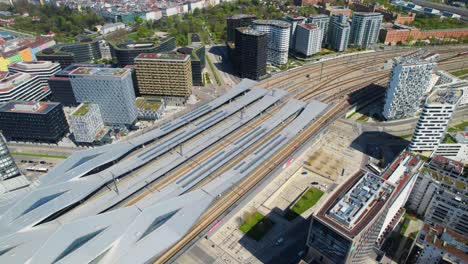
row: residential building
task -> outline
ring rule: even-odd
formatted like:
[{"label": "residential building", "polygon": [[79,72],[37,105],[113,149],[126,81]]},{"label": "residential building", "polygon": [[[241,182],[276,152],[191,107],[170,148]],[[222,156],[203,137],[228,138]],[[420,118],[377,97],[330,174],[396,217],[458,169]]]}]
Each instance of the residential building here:
[{"label": "residential building", "polygon": [[350,38],[350,44],[357,48],[366,49],[370,48],[372,45],[376,44],[378,39],[383,16],[379,13],[365,13],[355,12],[353,15],[352,20]]},{"label": "residential building", "polygon": [[104,40],[100,40],[99,43],[99,47],[101,54],[102,59],[110,60],[112,59],[112,55],[111,53],[109,44]]},{"label": "residential building", "polygon": [[135,58],[136,73],[140,94],[147,96],[162,96],[167,103],[174,102],[183,103],[191,93],[192,81],[191,60],[189,55],[179,54],[147,53],[143,53]]},{"label": "residential building", "polygon": [[386,182],[395,186],[395,190],[390,198],[391,200],[389,209],[379,234],[376,246],[382,246],[386,238],[390,236],[392,232],[400,221],[401,218],[405,211],[405,207],[415,184],[417,177],[418,171],[424,162],[417,156],[413,155],[409,152],[403,151],[392,163],[387,166],[387,170],[381,176]]},{"label": "residential building", "polygon": [[436,65],[434,61],[435,55],[421,50],[414,53],[394,59],[393,64],[392,73],[387,88],[385,98],[385,103],[383,111],[383,116],[388,120],[399,119],[413,116],[419,109],[423,98],[432,87],[430,87],[432,75],[432,72]]},{"label": "residential building", "polygon": [[287,16],[283,19],[291,25],[290,36],[289,49],[292,50],[295,48],[296,38],[296,30],[298,25],[303,24],[306,20],[306,18],[301,16]]},{"label": "residential building", "polygon": [[0,132],[0,180],[3,181],[3,180],[17,176],[21,173],[20,172],[14,161],[13,157],[11,156],[8,148],[6,144],[6,140]]},{"label": "residential building", "polygon": [[345,15],[333,15],[330,19],[330,25],[328,41],[329,41],[329,46],[333,49],[340,52],[346,50],[349,42],[349,38],[351,29],[348,19]]},{"label": "residential building", "polygon": [[427,99],[413,134],[409,148],[411,151],[434,151],[441,142],[447,129],[449,121],[450,121],[453,113],[458,104],[463,93],[461,90],[439,88],[429,95]]},{"label": "residential building", "polygon": [[206,63],[205,54],[205,45],[200,42],[196,43],[192,42],[193,43],[189,46],[177,49],[178,52],[183,54],[190,55],[191,61],[192,78],[192,82],[194,86],[204,86],[204,75],[203,75]]},{"label": "residential building", "polygon": [[101,55],[99,45],[99,41],[91,39],[86,37],[87,38],[82,38],[79,42],[62,44],[57,44],[51,48],[45,49],[40,52],[36,54],[37,59],[47,61],[57,62],[64,68],[74,63],[87,63],[91,62],[95,60],[101,59]]},{"label": "residential building", "polygon": [[81,103],[69,116],[70,129],[74,136],[75,141],[81,143],[92,143],[95,141],[99,141],[105,134],[104,124],[98,104]]},{"label": "residential building", "polygon": [[420,254],[414,264],[429,264],[452,263],[468,263],[468,246],[465,241],[468,241],[468,236],[460,234],[460,233],[446,227],[444,224],[440,225],[439,224],[435,225],[425,224],[417,237],[415,246],[421,248]]},{"label": "residential building", "polygon": [[307,23],[312,24],[316,24],[322,30],[323,34],[322,46],[324,46],[328,44],[328,40],[330,17],[326,15],[322,14],[317,15],[308,17],[307,22]]},{"label": "residential building", "polygon": [[288,60],[288,55],[290,36],[290,31],[291,25],[285,21],[275,20],[253,20],[253,29],[267,34],[267,61],[268,62],[274,65],[279,65],[286,64]]},{"label": "residential building", "polygon": [[135,103],[135,94],[134,90],[131,70],[119,68],[102,68],[80,67],[70,72],[69,75],[74,94],[77,102],[84,102],[93,103],[99,105],[102,117],[105,124],[118,126],[120,127],[124,125],[128,126],[133,124],[137,118],[137,111]]},{"label": "residential building", "polygon": [[243,27],[247,27],[251,25],[253,21],[257,19],[256,15],[242,14],[237,14],[229,16],[226,18],[227,28],[227,41],[230,42],[235,42],[236,32],[236,28]]},{"label": "residential building", "polygon": [[52,100],[55,102],[59,102],[66,106],[75,106],[79,104],[76,100],[71,83],[69,74],[74,70],[80,67],[99,67],[97,68],[106,67],[110,67],[110,65],[100,64],[73,64],[66,67],[62,70],[56,73],[48,79],[48,85],[50,89],[51,93]]},{"label": "residential building", "polygon": [[307,57],[320,52],[322,43],[323,36],[323,32],[317,25],[313,24],[299,24],[297,27],[295,36],[296,38],[295,45],[294,47],[295,51],[300,53]]},{"label": "residential building", "polygon": [[236,67],[241,78],[248,78],[254,80],[258,80],[266,76],[267,52],[265,48],[267,45],[267,34],[248,27],[237,28],[237,32],[235,46],[235,51],[237,60]]},{"label": "residential building", "polygon": [[424,166],[420,171],[408,203],[408,208],[415,213],[431,223],[438,224],[443,224],[463,235],[468,235],[468,191],[467,186],[468,182],[467,178],[468,172],[463,163],[449,159],[440,155],[433,155],[432,159],[427,163]]},{"label": "residential building", "polygon": [[101,28],[101,34],[105,35],[121,29],[125,29],[125,24],[121,22],[116,22],[118,23],[112,23],[104,24]]},{"label": "residential building", "polygon": [[69,130],[68,124],[61,103],[43,102],[12,101],[0,106],[0,129],[7,140],[22,141],[32,141],[56,143],[62,139],[67,134]]},{"label": "residential building", "polygon": [[312,259],[312,262],[336,264],[345,263],[366,263],[369,259],[382,228],[391,203],[395,187],[380,177],[368,172],[362,171],[352,176],[335,190],[316,213],[313,215],[308,238],[307,243],[309,247],[309,255]]},{"label": "residential building", "polygon": [[164,100],[159,98],[150,98],[138,97],[136,100],[136,104],[138,111],[138,119],[145,120],[157,120],[161,118],[166,108],[166,106]]},{"label": "residential building", "polygon": [[109,43],[112,56],[114,63],[116,63],[121,67],[135,64],[134,60],[139,54],[144,53],[161,53],[170,52],[176,49],[176,42],[175,38],[171,36],[168,36],[163,38],[156,42],[143,42],[121,43]]},{"label": "residential building", "polygon": [[0,103],[8,102],[13,100],[34,101],[38,101],[42,100],[46,98],[50,95],[50,91],[46,84],[44,85],[43,81],[40,76],[28,74],[29,73],[21,73],[21,72],[10,74],[3,72],[0,77]]}]

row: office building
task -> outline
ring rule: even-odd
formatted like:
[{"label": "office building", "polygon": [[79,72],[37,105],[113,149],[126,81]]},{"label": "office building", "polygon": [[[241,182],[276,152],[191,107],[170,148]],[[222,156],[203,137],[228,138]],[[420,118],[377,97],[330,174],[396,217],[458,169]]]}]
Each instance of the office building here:
[{"label": "office building", "polygon": [[330,26],[329,35],[328,39],[330,48],[340,52],[346,50],[349,43],[349,39],[351,28],[347,18],[345,15],[333,15],[330,20]]},{"label": "office building", "polygon": [[82,103],[78,106],[76,110],[72,112],[69,116],[70,129],[74,136],[75,141],[81,143],[92,143],[95,141],[99,141],[105,134],[106,130],[104,129],[104,125],[99,107],[97,104]]},{"label": "office building", "polygon": [[103,68],[79,67],[69,74],[74,94],[77,102],[82,102],[93,103],[99,105],[102,117],[105,124],[117,126],[132,125],[135,121],[137,117],[137,111],[135,103],[135,94],[134,90],[131,70],[119,68]]},{"label": "office building", "polygon": [[0,81],[0,103],[8,102],[13,100],[32,101],[38,101],[42,100],[46,98],[50,95],[50,91],[46,84],[44,85],[43,81],[40,76],[28,74],[29,73],[18,73],[8,74],[4,72],[1,77],[4,77]]},{"label": "office building", "polygon": [[296,38],[296,34],[297,26],[304,23],[306,20],[306,18],[301,16],[287,16],[283,19],[291,25],[290,36],[289,49],[292,50],[295,48]]},{"label": "office building", "polygon": [[3,180],[17,176],[21,173],[20,172],[14,161],[13,157],[11,156],[8,148],[6,144],[6,140],[0,132],[0,180],[3,181]]},{"label": "office building", "polygon": [[48,78],[55,74],[56,72],[61,71],[60,64],[47,61],[21,61],[23,62],[18,62],[8,65],[8,69],[10,73],[16,73],[20,72],[38,76],[38,78],[42,84],[46,86]]},{"label": "office building", "polygon": [[433,68],[435,68],[434,55],[421,50],[414,53],[394,59],[391,76],[387,88],[385,98],[385,103],[383,111],[383,115],[387,120],[400,119],[412,116],[418,111],[421,104],[421,101],[430,88]]},{"label": "office building", "polygon": [[189,55],[180,54],[144,53],[135,58],[136,73],[140,94],[147,96],[160,96],[164,97],[166,102],[175,101],[183,103],[191,93],[192,81],[191,60]]},{"label": "office building", "polygon": [[438,264],[442,263],[446,264],[453,263],[468,263],[468,246],[465,242],[468,241],[468,235],[463,235],[447,227],[443,224],[430,225],[430,224],[425,223],[416,240],[415,246],[420,248],[420,254],[417,258],[415,264]]},{"label": "office building", "polygon": [[345,263],[364,263],[369,260],[369,256],[372,252],[382,227],[391,203],[391,197],[394,191],[394,186],[388,183],[383,179],[369,172],[361,172],[352,176],[334,191],[317,212],[313,215],[308,238],[307,243],[312,262],[336,264]]},{"label": "office building", "polygon": [[241,78],[248,78],[254,80],[258,80],[265,76],[266,76],[267,52],[265,48],[267,44],[267,34],[248,27],[237,28],[237,32],[235,46],[235,51],[237,59],[237,63],[236,67]]},{"label": "office building", "polygon": [[436,89],[433,93],[429,95],[424,106],[417,124],[412,137],[409,149],[413,151],[434,151],[442,141],[453,113],[458,104],[463,93],[462,90],[448,89]]},{"label": "office building", "polygon": [[294,48],[296,52],[300,53],[307,57],[320,52],[322,43],[323,36],[323,32],[317,25],[313,24],[298,24],[296,31],[296,36],[295,34],[296,39]]},{"label": "office building", "polygon": [[163,38],[156,42],[144,42],[122,43],[109,43],[112,56],[114,63],[116,63],[121,67],[135,64],[134,60],[139,54],[144,53],[161,53],[170,52],[176,49],[176,41],[174,37],[169,36],[164,38]]},{"label": "office building", "polygon": [[55,143],[59,141],[68,133],[69,129],[67,121],[61,103],[43,102],[12,101],[0,106],[0,129],[7,140],[22,141],[33,141]]},{"label": "office building", "polygon": [[253,20],[255,20],[258,18],[254,15],[242,14],[236,14],[230,16],[226,18],[227,28],[227,41],[230,42],[235,42],[236,32],[236,28],[243,27],[247,27],[251,25]]},{"label": "office building", "polygon": [[79,104],[76,100],[71,83],[69,75],[72,71],[80,67],[96,67],[100,68],[105,67],[110,67],[110,65],[100,64],[73,64],[66,67],[62,70],[56,73],[48,79],[48,85],[50,89],[51,93],[51,97],[52,101],[61,103],[66,106],[75,106]]},{"label": "office building", "polygon": [[350,38],[350,44],[357,48],[366,49],[377,43],[383,16],[379,13],[365,13],[355,12],[353,15],[352,20]]},{"label": "office building", "polygon": [[101,54],[99,45],[99,41],[94,40],[89,38],[83,38],[78,42],[74,43],[58,44],[51,48],[45,49],[40,52],[36,54],[37,59],[47,61],[57,62],[64,68],[74,63],[88,63],[97,60],[101,59]]},{"label": "office building", "polygon": [[390,205],[376,243],[376,247],[383,245],[385,240],[391,235],[393,231],[400,221],[401,217],[405,211],[405,207],[417,179],[417,175],[418,171],[424,163],[421,158],[407,151],[403,151],[392,163],[387,166],[388,169],[382,173],[381,178],[391,185],[395,186],[395,190],[390,197]]},{"label": "office building", "polygon": [[322,14],[317,15],[308,17],[307,22],[307,23],[316,25],[321,29],[323,33],[322,46],[324,46],[328,44],[328,35],[329,29],[330,17],[326,15]]},{"label": "office building", "polygon": [[204,75],[203,75],[206,63],[205,54],[205,45],[199,42],[197,43],[193,43],[189,46],[177,49],[178,52],[183,54],[190,55],[191,60],[192,78],[192,82],[194,86],[204,86]]},{"label": "office building", "polygon": [[290,36],[290,31],[291,25],[285,21],[275,20],[253,20],[253,29],[267,34],[267,61],[268,62],[274,65],[279,65],[286,64],[288,60],[288,55]]},{"label": "office building", "polygon": [[439,224],[443,224],[456,231],[461,234],[468,235],[468,191],[466,187],[468,183],[467,177],[468,173],[465,168],[463,163],[449,159],[440,155],[434,155],[430,161],[419,171],[416,182],[409,199],[408,204],[409,210],[422,217],[429,223]]}]

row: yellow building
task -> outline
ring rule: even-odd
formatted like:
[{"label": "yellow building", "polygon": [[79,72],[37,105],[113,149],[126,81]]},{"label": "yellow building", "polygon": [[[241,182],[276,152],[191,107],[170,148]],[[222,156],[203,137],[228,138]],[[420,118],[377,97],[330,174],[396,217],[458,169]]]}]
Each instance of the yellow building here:
[{"label": "yellow building", "polygon": [[142,53],[135,58],[136,71],[139,93],[146,96],[152,96],[175,97],[186,98],[191,94],[192,80],[191,62],[190,55],[180,54],[170,54]]}]

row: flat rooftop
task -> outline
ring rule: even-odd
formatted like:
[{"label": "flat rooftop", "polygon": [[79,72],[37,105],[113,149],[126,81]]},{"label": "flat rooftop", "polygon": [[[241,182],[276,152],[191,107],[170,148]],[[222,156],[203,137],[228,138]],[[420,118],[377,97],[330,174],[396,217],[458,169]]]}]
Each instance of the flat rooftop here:
[{"label": "flat rooftop", "polygon": [[135,59],[135,61],[141,60],[160,61],[182,61],[180,62],[187,61],[190,57],[191,56],[187,54],[173,53],[140,53]]},{"label": "flat rooftop", "polygon": [[61,104],[58,103],[50,102],[39,102],[19,101],[12,101],[0,106],[0,112],[20,113],[37,114],[45,114],[49,112],[49,111]]},{"label": "flat rooftop", "polygon": [[320,28],[315,24],[300,24],[297,26],[302,27],[309,30],[314,30]]},{"label": "flat rooftop", "polygon": [[110,68],[111,66],[112,65],[104,64],[73,64],[71,65],[70,65],[58,72],[54,74],[55,75],[50,78],[62,77],[66,77],[67,79],[71,72],[72,72],[76,69],[82,67],[86,67],[105,68]]},{"label": "flat rooftop", "polygon": [[328,212],[329,216],[348,228],[353,227],[358,220],[368,211],[370,207],[376,205],[378,200],[383,199],[388,199],[393,190],[393,186],[389,185],[382,179],[380,177],[368,172],[350,189],[343,196]]},{"label": "flat rooftop", "polygon": [[239,27],[241,28],[236,28],[236,29],[244,34],[254,36],[259,36],[266,35],[266,33],[262,32],[259,31],[249,27]]},{"label": "flat rooftop", "polygon": [[146,98],[140,97],[136,99],[136,104],[137,108],[146,111],[158,111],[162,104],[163,103],[161,99],[155,98]]},{"label": "flat rooftop", "polygon": [[233,14],[235,15],[228,16],[227,19],[233,19],[233,20],[245,18],[256,18],[256,15],[250,14]]},{"label": "flat rooftop", "polygon": [[361,171],[352,176],[335,190],[330,196],[319,210],[314,217],[336,230],[341,234],[352,239],[362,231],[375,218],[379,216],[394,190],[394,187],[386,182],[381,178],[369,172]]},{"label": "flat rooftop", "polygon": [[2,79],[0,81],[0,93],[3,92],[9,92],[16,87],[20,86],[21,85],[26,82],[30,81],[35,75],[34,75],[27,73],[18,72],[13,74],[8,75]]},{"label": "flat rooftop", "polygon": [[430,166],[443,170],[444,170],[457,174],[462,175],[463,173],[464,167],[464,163],[460,162],[444,157],[440,155],[435,155],[431,160],[429,163]]},{"label": "flat rooftop", "polygon": [[464,92],[460,89],[440,88],[438,88],[428,96],[426,103],[432,104],[449,105],[454,105],[458,103]]},{"label": "flat rooftop", "polygon": [[54,68],[61,65],[59,63],[55,63],[50,61],[20,61],[22,62],[17,62],[9,65],[8,67],[9,69],[28,70],[46,70]]},{"label": "flat rooftop", "polygon": [[430,224],[425,224],[423,228],[424,240],[427,244],[431,245],[440,250],[448,253],[461,259],[464,263],[468,263],[468,254],[465,252],[468,252],[468,237],[460,234],[446,227],[437,224],[434,226],[428,225]]},{"label": "flat rooftop", "polygon": [[254,24],[263,25],[268,25],[281,27],[285,28],[289,28],[291,26],[288,22],[280,20],[254,20],[253,22]]},{"label": "flat rooftop", "polygon": [[85,67],[80,67],[73,70],[70,74],[70,75],[74,75],[95,76],[102,76],[119,77],[130,71],[129,69],[119,68],[105,68]]},{"label": "flat rooftop", "polygon": [[79,105],[76,110],[72,112],[71,115],[76,116],[82,116],[86,115],[89,111],[89,104],[87,103],[83,103]]}]

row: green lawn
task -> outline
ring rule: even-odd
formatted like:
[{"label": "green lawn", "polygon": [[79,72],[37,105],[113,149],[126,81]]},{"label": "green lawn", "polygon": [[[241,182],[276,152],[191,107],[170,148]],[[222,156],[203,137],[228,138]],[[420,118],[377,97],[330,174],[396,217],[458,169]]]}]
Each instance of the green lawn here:
[{"label": "green lawn", "polygon": [[461,69],[463,70],[459,70],[451,72],[454,76],[460,77],[468,74],[468,69]]},{"label": "green lawn", "polygon": [[211,60],[208,55],[206,55],[206,59],[208,63],[210,68],[213,73],[215,80],[218,85],[221,85],[221,82],[217,74],[217,70]]},{"label": "green lawn", "polygon": [[401,226],[400,233],[402,235],[404,235],[408,227],[411,220],[408,218],[404,218],[403,221],[402,228]]},{"label": "green lawn", "polygon": [[357,121],[360,121],[365,122],[369,120],[369,116],[368,116],[364,114],[362,115],[360,115],[362,116],[358,118]]},{"label": "green lawn", "polygon": [[407,140],[410,140],[412,138],[412,134],[406,134],[408,135],[403,135],[399,137],[405,139]]},{"label": "green lawn", "polygon": [[450,127],[448,128],[448,132],[453,133],[460,132],[458,131],[463,131],[466,126],[468,126],[468,122],[466,121],[463,122],[458,124],[452,127]]},{"label": "green lawn", "polygon": [[249,216],[239,228],[242,232],[251,238],[257,241],[261,240],[266,233],[273,227],[274,223],[259,212],[255,212],[255,213]]},{"label": "green lawn", "polygon": [[324,193],[324,192],[316,188],[310,187],[304,194],[287,212],[285,215],[285,218],[290,221],[291,221],[316,204],[320,199]]},{"label": "green lawn", "polygon": [[26,156],[37,157],[50,158],[65,159],[69,158],[66,156],[56,155],[44,154],[36,153],[18,152],[11,152],[12,155],[19,156]]},{"label": "green lawn", "polygon": [[443,140],[443,143],[446,144],[453,144],[457,143],[455,139],[449,134],[446,134]]}]

